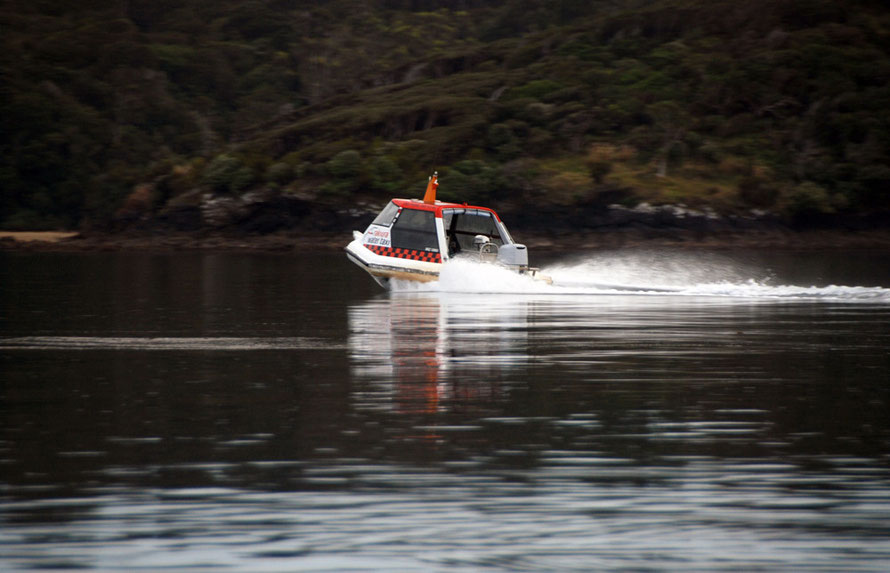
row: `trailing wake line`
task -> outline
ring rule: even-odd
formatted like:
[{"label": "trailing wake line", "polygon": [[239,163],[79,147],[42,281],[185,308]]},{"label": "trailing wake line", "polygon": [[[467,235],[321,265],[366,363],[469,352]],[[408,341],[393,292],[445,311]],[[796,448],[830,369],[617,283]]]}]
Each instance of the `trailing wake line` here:
[{"label": "trailing wake line", "polygon": [[552,277],[553,283],[547,284],[496,266],[467,261],[455,260],[443,266],[438,282],[423,284],[405,281],[394,281],[393,290],[404,292],[553,295],[627,295],[723,297],[771,300],[784,300],[850,302],[890,304],[890,288],[834,285],[822,286],[772,285],[757,280],[740,278],[737,273],[729,273],[729,279],[720,280],[719,273],[712,273],[716,279],[712,282],[700,280],[708,274],[701,270],[685,276],[678,273],[659,275],[653,272],[649,280],[644,279],[645,269],[635,269],[631,272],[610,273],[608,269],[598,273],[588,264],[567,267],[543,268],[542,272]]},{"label": "trailing wake line", "polygon": [[100,337],[78,336],[29,336],[0,338],[0,349],[67,350],[160,350],[205,351],[287,350],[330,348],[330,343],[321,339],[297,337],[259,337],[255,338],[239,337]]}]

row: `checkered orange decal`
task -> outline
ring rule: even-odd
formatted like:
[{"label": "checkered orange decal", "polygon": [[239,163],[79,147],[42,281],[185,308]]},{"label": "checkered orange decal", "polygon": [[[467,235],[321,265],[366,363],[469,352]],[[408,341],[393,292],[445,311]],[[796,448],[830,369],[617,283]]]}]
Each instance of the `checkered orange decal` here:
[{"label": "checkered orange decal", "polygon": [[425,262],[441,263],[441,257],[440,253],[415,250],[409,249],[384,247],[376,245],[366,245],[367,248],[378,255],[414,260]]}]

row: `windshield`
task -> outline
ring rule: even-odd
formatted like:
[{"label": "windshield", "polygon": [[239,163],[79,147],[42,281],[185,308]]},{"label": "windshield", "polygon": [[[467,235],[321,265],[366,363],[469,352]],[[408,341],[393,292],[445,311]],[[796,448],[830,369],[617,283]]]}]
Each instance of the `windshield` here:
[{"label": "windshield", "polygon": [[471,209],[447,209],[442,212],[444,225],[449,246],[449,251],[452,255],[465,250],[473,250],[473,240],[476,235],[483,235],[489,238],[491,242],[499,246],[505,242],[501,234],[496,220],[489,211]]},{"label": "windshield", "polygon": [[391,202],[377,215],[372,224],[381,226],[388,227],[392,224],[394,218],[398,212],[399,208],[395,203]]}]

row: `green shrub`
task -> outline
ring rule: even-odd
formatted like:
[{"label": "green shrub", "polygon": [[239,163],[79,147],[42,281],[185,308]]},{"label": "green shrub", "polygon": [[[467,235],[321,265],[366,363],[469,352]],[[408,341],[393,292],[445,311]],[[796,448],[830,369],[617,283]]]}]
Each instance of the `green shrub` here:
[{"label": "green shrub", "polygon": [[330,179],[322,188],[323,192],[340,196],[347,195],[359,189],[362,185],[363,165],[361,154],[355,150],[345,150],[337,154],[325,163],[325,170]]},{"label": "green shrub", "polygon": [[240,160],[233,156],[227,154],[223,154],[215,157],[206,167],[202,178],[202,183],[207,186],[213,191],[219,193],[228,193],[231,189],[230,185],[235,174],[242,166]]},{"label": "green shrub", "polygon": [[439,196],[444,200],[459,202],[483,203],[491,199],[502,196],[506,190],[506,184],[500,169],[496,166],[480,160],[465,160],[454,164],[451,168],[444,170],[440,181]]},{"label": "green shrub", "polygon": [[240,166],[232,175],[231,181],[229,183],[229,190],[234,193],[241,192],[247,189],[255,182],[256,178],[252,169],[247,166]]},{"label": "green shrub", "polygon": [[739,182],[737,190],[739,198],[745,205],[760,208],[768,208],[774,206],[778,198],[779,194],[777,189],[759,178],[752,176],[746,176]]},{"label": "green shrub", "polygon": [[361,155],[358,151],[352,150],[346,150],[339,153],[327,162],[327,169],[331,176],[340,179],[356,179],[360,175],[362,162]]},{"label": "green shrub", "polygon": [[588,172],[593,180],[598,184],[604,183],[605,178],[612,170],[612,163],[606,160],[598,159],[588,160],[587,164]]},{"label": "green shrub", "polygon": [[256,175],[253,169],[243,163],[239,158],[226,154],[222,154],[213,159],[206,167],[202,179],[202,183],[216,193],[237,193],[243,191],[252,185],[256,180]]},{"label": "green shrub", "polygon": [[291,181],[294,177],[294,169],[289,163],[283,162],[279,162],[270,165],[266,172],[266,180],[270,182],[281,184],[285,184]]},{"label": "green shrub", "polygon": [[493,152],[497,159],[501,161],[509,161],[519,156],[521,152],[521,148],[518,139],[509,124],[504,123],[498,123],[490,126],[488,130],[486,141],[488,149]]},{"label": "green shrub", "polygon": [[803,216],[813,214],[822,214],[833,213],[836,209],[831,196],[825,188],[813,182],[806,181],[792,188],[783,198],[783,210],[787,215],[796,216]]},{"label": "green shrub", "polygon": [[520,99],[527,98],[540,100],[549,94],[563,89],[564,85],[548,79],[532,80],[525,85],[510,89],[506,95],[506,99]]},{"label": "green shrub", "polygon": [[383,192],[389,195],[394,194],[400,191],[404,184],[402,173],[396,162],[386,156],[378,156],[371,161],[370,176],[370,185],[373,190]]}]

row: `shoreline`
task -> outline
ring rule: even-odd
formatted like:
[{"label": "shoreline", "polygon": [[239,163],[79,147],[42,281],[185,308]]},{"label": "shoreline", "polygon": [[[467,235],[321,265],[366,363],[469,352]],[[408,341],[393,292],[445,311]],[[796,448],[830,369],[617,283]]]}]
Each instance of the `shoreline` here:
[{"label": "shoreline", "polygon": [[[768,248],[792,250],[834,250],[853,249],[890,251],[890,229],[877,229],[856,231],[836,229],[797,231],[787,229],[753,230],[717,233],[686,230],[648,228],[601,231],[565,232],[548,235],[531,232],[514,231],[514,239],[535,251],[548,252],[563,250],[642,248],[764,249]],[[230,234],[218,232],[125,233],[84,233],[59,231],[21,232],[0,231],[0,252],[135,252],[214,251],[256,252],[335,251],[343,249],[351,238],[351,233],[277,233],[261,235]]]},{"label": "shoreline", "polygon": [[45,243],[55,243],[74,238],[81,233],[70,231],[0,231],[0,242],[4,239],[9,239],[21,243],[30,243],[34,242]]}]

